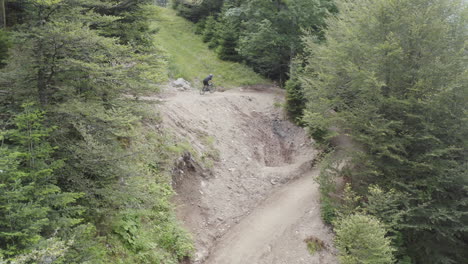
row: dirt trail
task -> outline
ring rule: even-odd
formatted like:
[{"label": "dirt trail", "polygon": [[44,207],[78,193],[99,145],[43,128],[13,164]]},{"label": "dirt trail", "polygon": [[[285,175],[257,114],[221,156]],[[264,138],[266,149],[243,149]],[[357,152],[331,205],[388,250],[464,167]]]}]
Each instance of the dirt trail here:
[{"label": "dirt trail", "polygon": [[262,256],[271,252],[270,243],[280,238],[287,228],[295,224],[307,211],[310,207],[312,201],[317,199],[316,192],[311,192],[316,188],[313,176],[309,174],[285,186],[275,193],[253,212],[234,227],[220,240],[206,263],[257,263],[261,260]]},{"label": "dirt trail", "polygon": [[158,106],[163,116],[163,124],[169,129],[182,141],[187,141],[193,155],[186,154],[178,160],[173,177],[179,218],[194,236],[197,250],[193,263],[217,264],[330,263],[337,263],[331,246],[313,255],[309,254],[304,240],[311,236],[319,238],[327,245],[331,245],[332,236],[329,229],[320,220],[318,187],[313,179],[318,172],[312,168],[317,153],[304,130],[287,121],[283,115],[280,107],[274,106],[283,102],[284,94],[280,89],[260,87],[257,89],[238,89],[201,96],[195,91],[178,91],[170,89],[164,93],[163,103]]}]

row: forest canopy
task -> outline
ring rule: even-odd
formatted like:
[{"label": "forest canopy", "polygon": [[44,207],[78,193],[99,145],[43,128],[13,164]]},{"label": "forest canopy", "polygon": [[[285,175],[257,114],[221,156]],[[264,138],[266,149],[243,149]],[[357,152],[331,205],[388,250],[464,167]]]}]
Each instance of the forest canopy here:
[{"label": "forest canopy", "polygon": [[[351,212],[366,212],[384,223],[393,242],[399,260],[414,263],[463,263],[468,257],[466,249],[468,240],[467,231],[467,153],[468,126],[466,105],[468,92],[466,55],[467,23],[467,9],[466,2],[455,0],[385,0],[338,1],[339,15],[327,19],[326,42],[321,42],[314,36],[303,37],[306,55],[303,65],[294,74],[296,85],[290,94],[291,98],[302,99],[304,104],[303,115],[299,117],[313,136],[324,144],[338,134],[335,128],[351,138],[357,148],[346,155],[347,165],[338,173],[352,186],[354,201]],[[340,209],[335,210],[335,221],[340,222]],[[325,208],[331,216],[330,202]]]},{"label": "forest canopy", "polygon": [[[345,263],[457,264],[468,260],[468,195],[467,150],[468,128],[467,116],[468,82],[467,67],[468,11],[465,0],[175,0],[170,3],[178,14],[196,24],[196,32],[220,59],[245,63],[264,76],[276,81],[286,90],[285,110],[293,121],[305,128],[324,152],[321,173],[317,180],[320,184],[322,219],[334,228],[340,260]],[[135,99],[144,94],[158,92],[161,84],[167,82],[169,68],[165,52],[153,44],[159,30],[151,23],[156,11],[153,0],[0,0],[0,263],[179,263],[191,257],[194,248],[188,235],[177,223],[170,198],[173,194],[169,167],[181,150],[174,146],[174,139],[159,127],[160,118]],[[334,152],[333,142],[343,138],[350,140],[351,148]],[[344,189],[335,195],[337,180],[344,182]]]},{"label": "forest canopy", "polygon": [[181,0],[174,0],[173,5],[180,15],[197,23],[198,33],[202,35],[204,41],[208,43],[209,47],[214,49],[222,60],[243,61],[257,72],[265,76],[278,81],[281,85],[287,80],[291,59],[303,52],[303,44],[300,38],[308,32],[322,38],[324,29],[326,28],[325,19],[329,14],[337,11],[332,0],[276,0],[272,1],[258,0],[207,0],[196,2]]},{"label": "forest canopy", "polygon": [[167,71],[163,53],[152,44],[156,31],[150,24],[155,10],[150,0],[108,0],[100,1],[78,0],[11,0],[1,2],[7,27],[0,31],[0,96],[0,262],[34,263],[176,263],[192,254],[192,245],[188,236],[178,225],[169,199],[173,193],[167,170],[174,154],[168,149],[171,141],[164,132],[144,126],[145,122],[159,123],[158,117],[148,113],[144,106],[136,102],[132,97],[146,92],[157,92],[159,83],[166,81]]}]

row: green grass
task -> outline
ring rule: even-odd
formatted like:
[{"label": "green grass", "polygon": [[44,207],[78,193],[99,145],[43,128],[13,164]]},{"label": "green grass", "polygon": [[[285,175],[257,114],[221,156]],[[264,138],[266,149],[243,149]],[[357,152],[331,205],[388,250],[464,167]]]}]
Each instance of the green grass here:
[{"label": "green grass", "polygon": [[206,43],[203,43],[201,36],[195,34],[195,25],[192,23],[176,15],[174,10],[166,8],[158,7],[156,17],[154,24],[159,30],[155,38],[157,45],[168,53],[169,73],[171,78],[183,78],[193,83],[197,87],[201,86],[201,80],[211,73],[215,74],[213,80],[217,85],[225,88],[229,88],[248,85],[269,83],[269,81],[257,74],[251,69],[243,64],[224,61],[220,60],[216,55],[214,51],[209,49]]}]

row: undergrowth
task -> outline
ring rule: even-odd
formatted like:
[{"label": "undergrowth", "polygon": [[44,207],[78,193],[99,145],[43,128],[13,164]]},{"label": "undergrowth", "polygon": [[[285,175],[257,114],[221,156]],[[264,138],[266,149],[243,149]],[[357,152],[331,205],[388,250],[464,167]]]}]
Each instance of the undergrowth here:
[{"label": "undergrowth", "polygon": [[[190,148],[189,144],[181,143],[174,146],[168,138],[169,134],[141,124],[135,128],[138,136],[134,138],[129,148],[132,153],[139,153],[133,160],[132,166],[133,176],[115,185],[109,194],[112,198],[123,201],[118,205],[122,208],[108,220],[110,230],[110,234],[107,238],[107,244],[112,245],[111,253],[114,263],[160,263],[175,264],[184,259],[191,256],[194,250],[190,235],[181,227],[174,213],[174,206],[170,200],[174,192],[171,185],[169,170],[176,156]],[[161,121],[158,116],[149,116],[145,106],[136,106],[137,111],[143,119],[143,123],[157,123]]]},{"label": "undergrowth", "polygon": [[323,151],[317,161],[319,164],[320,162],[321,171],[319,175],[316,180],[319,184],[320,195],[321,205],[321,217],[325,223],[330,224],[336,219],[338,212],[340,202],[334,194],[336,193],[336,182],[338,175],[337,165],[338,160],[336,158],[334,150],[329,148]]}]

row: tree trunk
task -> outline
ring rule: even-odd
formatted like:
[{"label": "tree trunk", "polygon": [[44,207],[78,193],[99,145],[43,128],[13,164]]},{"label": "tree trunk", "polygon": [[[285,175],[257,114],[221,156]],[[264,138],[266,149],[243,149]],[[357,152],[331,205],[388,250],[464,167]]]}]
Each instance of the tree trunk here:
[{"label": "tree trunk", "polygon": [[0,0],[0,28],[6,28],[6,6],[5,4],[6,0]]}]

